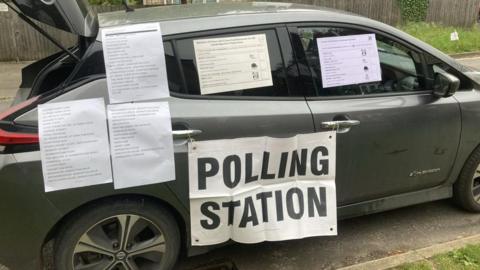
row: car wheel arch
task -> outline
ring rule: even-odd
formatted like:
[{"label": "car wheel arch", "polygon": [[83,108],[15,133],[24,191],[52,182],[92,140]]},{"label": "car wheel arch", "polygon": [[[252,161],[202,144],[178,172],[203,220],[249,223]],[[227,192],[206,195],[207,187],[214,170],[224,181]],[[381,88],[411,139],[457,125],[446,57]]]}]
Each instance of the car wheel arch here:
[{"label": "car wheel arch", "polygon": [[185,218],[182,215],[179,210],[166,201],[154,196],[142,194],[129,193],[131,194],[118,194],[94,199],[86,202],[66,213],[55,223],[46,235],[43,242],[40,255],[42,260],[42,264],[45,265],[47,255],[45,250],[48,244],[54,240],[64,227],[67,224],[78,214],[92,208],[95,204],[104,203],[110,203],[122,200],[137,200],[148,201],[153,204],[161,206],[167,209],[174,217],[179,227],[181,243],[180,242],[181,250],[180,249],[181,254],[186,254],[189,241],[188,239],[189,232]]}]

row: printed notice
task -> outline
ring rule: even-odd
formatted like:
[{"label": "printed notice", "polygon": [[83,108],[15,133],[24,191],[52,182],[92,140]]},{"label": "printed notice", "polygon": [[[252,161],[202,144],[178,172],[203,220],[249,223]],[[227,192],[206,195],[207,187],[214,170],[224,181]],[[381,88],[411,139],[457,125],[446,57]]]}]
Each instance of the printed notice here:
[{"label": "printed notice", "polygon": [[0,3],[0,12],[8,12],[8,10],[9,10],[7,5],[4,3]]},{"label": "printed notice", "polygon": [[102,29],[102,39],[110,103],[117,103],[157,99],[169,96],[168,81],[167,77],[162,35],[159,23],[148,23],[146,24],[139,24]]},{"label": "printed notice", "polygon": [[381,70],[375,34],[366,34],[362,35],[356,35],[336,37],[317,38],[317,42],[322,76],[323,88],[339,86],[359,84],[371,82],[381,81]]},{"label": "printed notice", "polygon": [[210,245],[232,240],[243,243],[255,243],[265,241],[276,241],[314,236],[337,234],[336,191],[335,185],[336,137],[335,130],[312,134],[304,134],[289,138],[273,138],[267,137],[245,138],[229,140],[194,141],[189,144],[189,183],[192,245]]},{"label": "printed notice", "polygon": [[254,88],[269,86],[273,85],[266,36],[265,34],[231,37],[195,40],[194,41],[195,56],[202,95]]},{"label": "printed notice", "polygon": [[112,182],[110,158],[106,119],[105,106],[103,98],[44,104],[38,107],[40,145],[45,192],[87,186]]},{"label": "printed notice", "polygon": [[115,189],[159,183],[175,179],[175,171],[173,141],[171,125],[171,120],[168,102],[156,102],[154,103],[133,103],[113,105],[108,105],[109,134],[110,132],[112,161]]}]

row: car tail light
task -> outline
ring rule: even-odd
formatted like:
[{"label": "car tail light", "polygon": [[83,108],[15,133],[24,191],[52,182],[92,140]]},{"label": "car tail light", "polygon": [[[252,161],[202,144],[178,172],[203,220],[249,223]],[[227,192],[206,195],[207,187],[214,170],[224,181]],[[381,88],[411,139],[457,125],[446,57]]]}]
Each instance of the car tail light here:
[{"label": "car tail light", "polygon": [[[38,132],[32,133],[21,132],[13,131],[7,131],[0,127],[0,145],[7,146],[7,145],[26,144],[34,144],[39,142],[39,137]],[[32,98],[25,101],[9,108],[5,111],[0,114],[0,121],[11,122],[13,120],[7,120],[11,115],[29,106],[38,100],[39,96]]]}]

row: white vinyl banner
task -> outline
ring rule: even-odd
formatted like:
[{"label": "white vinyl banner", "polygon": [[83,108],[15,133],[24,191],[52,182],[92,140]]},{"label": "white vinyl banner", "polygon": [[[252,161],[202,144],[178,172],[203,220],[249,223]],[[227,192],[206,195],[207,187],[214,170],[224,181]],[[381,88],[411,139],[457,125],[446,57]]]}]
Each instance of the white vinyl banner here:
[{"label": "white vinyl banner", "polygon": [[273,85],[270,64],[266,35],[264,34],[242,36],[194,40],[194,47],[201,92],[202,95],[254,88],[269,86]]},{"label": "white vinyl banner", "polygon": [[322,82],[324,88],[380,81],[382,80],[380,63],[375,34],[365,34],[361,35],[356,35],[333,37],[317,38],[317,42],[322,76]]},{"label": "white vinyl banner", "polygon": [[38,106],[40,145],[43,175],[46,192],[64,189],[74,188],[112,182],[108,136],[104,100],[102,98],[43,104]]},{"label": "white vinyl banner", "polygon": [[159,23],[147,23],[143,24],[136,24],[102,29],[102,42],[103,46],[110,103],[118,103],[157,99],[164,98],[169,96],[168,82],[165,59],[162,35]]},{"label": "white vinyl banner", "polygon": [[230,239],[243,243],[255,243],[265,241],[276,241],[324,235],[337,235],[337,227],[335,172],[336,150],[336,133],[332,131],[311,134],[299,135],[289,138],[277,138],[263,137],[191,142],[189,146],[189,178],[192,245],[209,245],[221,243]]},{"label": "white vinyl banner", "polygon": [[108,105],[108,118],[111,147],[112,163],[115,189],[159,183],[175,179],[175,172],[174,153],[170,113],[168,102],[154,102],[150,103],[130,103],[124,104]]}]

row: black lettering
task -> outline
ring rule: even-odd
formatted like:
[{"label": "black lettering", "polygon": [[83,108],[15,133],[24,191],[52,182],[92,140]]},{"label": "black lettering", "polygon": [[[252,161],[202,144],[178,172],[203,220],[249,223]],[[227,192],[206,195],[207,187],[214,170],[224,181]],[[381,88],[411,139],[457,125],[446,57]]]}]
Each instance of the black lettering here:
[{"label": "black lettering", "polygon": [[228,208],[228,225],[233,225],[234,219],[234,217],[235,207],[239,207],[241,205],[239,200],[236,201],[224,202],[222,204],[223,209],[224,208]]},{"label": "black lettering", "polygon": [[319,192],[317,195],[315,188],[311,187],[307,189],[307,194],[308,194],[307,198],[308,204],[308,213],[309,217],[314,217],[315,213],[314,211],[316,208],[318,216],[322,217],[326,216],[326,188],[324,187],[319,187]]},{"label": "black lettering", "polygon": [[[197,160],[198,168],[198,186],[199,190],[205,190],[206,188],[206,179],[207,177],[211,177],[217,174],[219,170],[219,165],[218,161],[214,158],[210,158],[206,157],[208,158],[200,158]],[[210,168],[208,171],[207,168],[207,164],[210,164]]]},{"label": "black lettering", "polygon": [[265,151],[264,151],[263,155],[262,166],[261,178],[264,179],[273,179],[275,178],[275,174],[269,174],[268,171],[269,159],[270,153]]},{"label": "black lettering", "polygon": [[248,153],[246,154],[245,171],[246,169],[245,176],[245,183],[248,183],[253,182],[258,180],[258,175],[252,175],[253,163],[252,153]]},{"label": "black lettering", "polygon": [[278,178],[284,178],[285,176],[286,168],[287,166],[288,152],[282,152],[281,155],[280,163],[279,167]]},{"label": "black lettering", "polygon": [[[311,169],[313,174],[316,175],[328,175],[329,171],[329,160],[327,159],[323,159],[319,160],[318,155],[320,151],[323,157],[324,156],[328,156],[328,150],[325,146],[320,146],[315,148],[312,152],[311,157]],[[318,165],[320,164],[321,165],[321,169],[319,171]]]},{"label": "black lettering", "polygon": [[[235,188],[239,183],[240,182],[241,174],[241,161],[239,156],[235,155],[230,155],[225,158],[223,164],[223,177],[225,185],[231,189]],[[232,177],[231,168],[232,162],[234,166],[234,170],[235,174],[232,182]]]},{"label": "black lettering", "polygon": [[252,197],[248,197],[246,198],[245,198],[243,214],[239,225],[240,228],[245,228],[248,222],[252,222],[253,227],[254,226],[258,225],[258,218],[255,210],[254,203]]},{"label": "black lettering", "polygon": [[297,150],[292,151],[292,158],[291,163],[289,176],[291,177],[295,176],[297,169],[298,171],[298,175],[306,175],[307,161],[307,153],[308,153],[307,149],[301,149],[301,157],[299,158]]},{"label": "black lettering", "polygon": [[220,224],[220,217],[208,208],[212,208],[214,210],[219,210],[220,208],[218,204],[210,201],[211,202],[204,202],[201,206],[201,213],[205,216],[210,219],[210,223],[209,220],[202,219],[200,222],[201,226],[205,229],[210,230],[216,229]]},{"label": "black lettering", "polygon": [[[303,195],[302,191],[298,188],[292,188],[287,191],[286,198],[287,211],[289,216],[293,219],[299,219],[303,216],[304,210],[304,206]],[[293,195],[296,194],[298,202],[298,212],[295,211],[294,206]]]},{"label": "black lettering", "polygon": [[276,210],[276,212],[278,221],[282,221],[284,220],[283,209],[282,192],[280,191],[275,191]]},{"label": "black lettering", "polygon": [[256,195],[257,200],[261,200],[262,210],[262,221],[264,222],[268,222],[268,214],[267,199],[273,197],[272,192],[261,192]]}]

